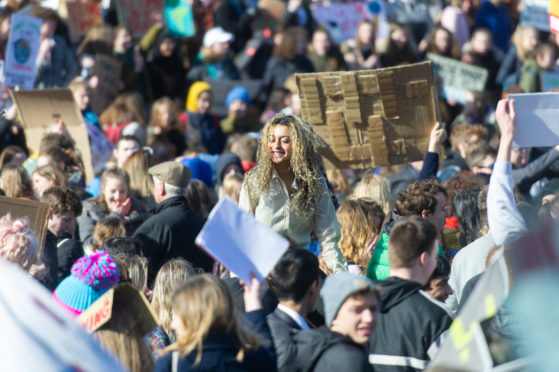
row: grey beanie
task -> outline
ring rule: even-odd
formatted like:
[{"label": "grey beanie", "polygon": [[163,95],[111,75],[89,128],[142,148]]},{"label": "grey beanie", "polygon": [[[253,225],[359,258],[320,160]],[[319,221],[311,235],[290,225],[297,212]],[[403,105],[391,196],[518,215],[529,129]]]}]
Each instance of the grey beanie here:
[{"label": "grey beanie", "polygon": [[324,314],[326,326],[330,328],[341,306],[350,295],[358,291],[369,288],[372,289],[376,289],[374,282],[367,278],[351,274],[347,272],[342,272],[327,277],[323,286],[320,292],[324,305]]}]

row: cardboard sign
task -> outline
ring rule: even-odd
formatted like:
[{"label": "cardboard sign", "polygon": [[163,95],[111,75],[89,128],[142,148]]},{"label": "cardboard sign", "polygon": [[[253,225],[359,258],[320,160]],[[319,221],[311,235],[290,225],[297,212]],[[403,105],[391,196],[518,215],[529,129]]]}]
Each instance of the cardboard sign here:
[{"label": "cardboard sign", "polygon": [[128,28],[133,37],[142,37],[149,29],[153,24],[151,17],[152,14],[157,13],[162,14],[164,11],[164,0],[118,0],[116,3],[117,12],[120,24]]},{"label": "cardboard sign", "polygon": [[68,23],[71,40],[75,43],[79,42],[81,39],[95,24],[103,22],[100,5],[98,1],[90,0],[66,0],[65,3],[67,16],[63,17]]},{"label": "cardboard sign", "polygon": [[195,27],[192,9],[189,0],[165,0],[165,15],[168,29],[174,34],[180,36],[189,37],[195,35]]},{"label": "cardboard sign", "polygon": [[158,325],[156,318],[145,296],[129,283],[122,283],[112,288],[97,300],[85,311],[77,319],[87,331],[92,333],[99,329],[109,321],[114,313],[121,312],[132,314],[136,317],[135,325],[138,329],[140,334],[145,335],[154,330]]},{"label": "cardboard sign", "polygon": [[557,120],[559,113],[559,93],[533,93],[529,94],[510,94],[509,98],[514,99],[517,125],[517,129],[514,138],[513,146],[521,148],[526,147],[533,147],[546,146],[553,147],[559,143],[559,124]]},{"label": "cardboard sign", "polygon": [[264,280],[289,246],[288,240],[257,220],[250,214],[242,210],[230,198],[224,197],[212,210],[206,223],[195,240],[196,244],[203,248],[210,255],[247,283],[251,282],[250,272],[253,272],[258,280]]},{"label": "cardboard sign", "polygon": [[296,75],[302,109],[302,116],[325,142],[322,153],[326,167],[331,169],[364,168],[406,163],[423,159],[428,147],[430,132],[440,116],[438,109],[434,77],[431,62],[383,69],[349,72],[334,72]]},{"label": "cardboard sign", "polygon": [[17,14],[11,16],[11,24],[6,55],[5,85],[9,87],[18,87],[21,89],[33,89],[35,80],[36,62],[40,44],[40,31],[42,23],[42,19]]},{"label": "cardboard sign", "polygon": [[368,19],[372,19],[373,16],[369,10],[366,2],[359,2],[337,3],[332,2],[328,5],[321,4],[317,4],[312,12],[313,16],[318,24],[326,26],[335,43],[340,44],[350,39],[354,39],[358,24],[363,20]]},{"label": "cardboard sign", "polygon": [[520,24],[527,26],[531,26],[536,28],[541,31],[548,32],[550,31],[549,16],[549,12],[550,0],[523,0],[523,9],[520,15]]},{"label": "cardboard sign", "polygon": [[116,98],[119,90],[115,89],[115,85],[121,78],[122,63],[113,57],[103,54],[97,54],[95,67],[96,73],[99,79],[99,82],[96,88],[91,91],[91,109],[99,116]]},{"label": "cardboard sign", "polygon": [[42,247],[46,236],[47,221],[50,208],[48,204],[42,202],[12,198],[4,196],[0,196],[0,217],[10,213],[12,219],[19,218],[25,218],[28,220],[30,228],[38,240],[40,248]]},{"label": "cardboard sign", "polygon": [[427,54],[427,58],[433,62],[433,69],[435,74],[441,81],[441,96],[448,100],[455,100],[461,104],[464,104],[468,93],[472,91],[482,91],[484,90],[488,74],[487,70],[479,67],[452,59],[432,54]]},{"label": "cardboard sign", "polygon": [[232,89],[236,86],[242,86],[246,88],[252,100],[255,101],[262,83],[258,80],[224,80],[210,79],[208,82],[212,89],[214,102],[212,108],[212,113],[220,117],[225,117],[229,114],[226,105],[226,98],[231,89]]},{"label": "cardboard sign", "polygon": [[547,72],[541,72],[540,74],[542,90],[544,92],[557,91],[559,88],[559,73]]},{"label": "cardboard sign", "polygon": [[2,277],[0,285],[0,354],[2,361],[2,371],[41,371],[45,372],[66,371],[124,371],[116,359],[103,349],[97,341],[80,326],[67,310],[63,308],[52,299],[52,294],[38,282],[17,266],[0,259],[0,270]]},{"label": "cardboard sign", "polygon": [[53,124],[58,120],[54,117],[59,117],[63,121],[70,136],[74,140],[76,149],[80,152],[85,168],[86,183],[88,184],[93,180],[94,176],[91,158],[91,152],[87,132],[82,115],[69,89],[49,89],[47,90],[16,91],[10,90],[10,94],[14,103],[17,106],[21,121],[26,134],[27,146],[33,151],[38,152],[41,140],[44,135],[50,132]]}]

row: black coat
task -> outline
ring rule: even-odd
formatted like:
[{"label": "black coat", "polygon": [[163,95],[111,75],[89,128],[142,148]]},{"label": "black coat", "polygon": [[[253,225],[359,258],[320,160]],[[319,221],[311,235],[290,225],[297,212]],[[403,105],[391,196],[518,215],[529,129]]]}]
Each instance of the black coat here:
[{"label": "black coat", "polygon": [[[63,234],[58,237],[49,231],[47,229],[44,252],[48,273],[47,277],[43,283],[48,288],[52,290],[64,279],[71,274],[71,269],[75,261],[76,261],[84,255],[83,247],[81,242],[73,237],[69,234]],[[50,288],[54,285],[54,288]]]},{"label": "black coat", "polygon": [[434,299],[422,290],[423,286],[418,282],[392,277],[382,281],[381,304],[381,315],[370,342],[370,359],[375,371],[413,371],[424,368],[438,348],[441,336],[449,327],[452,322],[450,312],[444,304]]},{"label": "black coat", "polygon": [[204,223],[202,219],[188,206],[186,198],[182,196],[175,196],[159,203],[152,211],[153,215],[142,224],[135,232],[133,237],[141,240],[144,246],[143,254],[149,261],[149,278],[153,279],[163,264],[170,259],[181,257],[192,263],[194,267],[200,267],[207,272],[212,271],[213,261],[206,253],[196,246],[194,242]]},{"label": "black coat", "polygon": [[295,359],[297,352],[297,348],[292,339],[295,333],[301,330],[300,326],[287,314],[276,307],[275,311],[267,316],[267,320],[273,339],[277,357],[277,366],[279,372],[289,372],[295,370]]},{"label": "black coat", "polygon": [[298,332],[293,336],[297,349],[296,367],[291,371],[299,371],[334,372],[345,371],[358,372],[373,371],[367,359],[367,355],[366,346],[354,343],[349,337],[333,332],[324,326],[317,329],[311,329]]}]

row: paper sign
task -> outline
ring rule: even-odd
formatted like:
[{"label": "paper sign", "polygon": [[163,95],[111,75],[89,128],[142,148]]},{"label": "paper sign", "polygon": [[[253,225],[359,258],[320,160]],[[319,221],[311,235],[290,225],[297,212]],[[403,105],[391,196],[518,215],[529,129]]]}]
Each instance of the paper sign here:
[{"label": "paper sign", "polygon": [[549,24],[549,12],[550,0],[523,0],[523,9],[520,15],[520,24],[527,26],[531,26],[536,28],[541,31],[548,32],[550,31]]},{"label": "paper sign", "polygon": [[134,287],[128,283],[122,283],[112,288],[97,300],[85,311],[77,318],[81,325],[90,332],[94,332],[99,329],[108,322],[114,313],[121,312],[132,314],[136,318],[134,323],[138,330],[138,334],[145,335],[154,330],[157,326],[156,317],[144,295]]},{"label": "paper sign", "polygon": [[267,226],[259,222],[250,214],[240,209],[230,198],[227,197],[218,202],[211,212],[206,223],[197,237],[195,242],[214,258],[247,283],[251,282],[250,272],[254,272],[257,279],[261,281],[265,279],[289,246],[289,242],[284,238]]},{"label": "paper sign", "polygon": [[551,0],[550,2],[549,13],[549,21],[550,31],[554,33],[559,33],[559,1],[555,0]]},{"label": "paper sign", "polygon": [[552,147],[559,144],[559,122],[557,119],[559,116],[559,93],[532,93],[530,94],[509,94],[509,100],[514,98],[517,124],[517,129],[514,138],[513,147]]},{"label": "paper sign", "polygon": [[26,218],[32,231],[37,238],[39,243],[39,247],[42,247],[46,236],[47,221],[50,208],[48,204],[41,202],[0,196],[0,217],[10,213],[12,220],[18,218]]},{"label": "paper sign", "polygon": [[91,151],[92,160],[92,164],[95,174],[100,174],[105,166],[107,161],[109,161],[113,153],[114,145],[109,141],[104,133],[92,124],[86,121],[85,123],[89,140]]},{"label": "paper sign", "polygon": [[236,86],[242,86],[246,88],[252,100],[255,101],[261,86],[261,82],[258,80],[226,80],[210,79],[208,82],[212,88],[213,98],[212,113],[223,118],[229,114],[226,105],[226,98],[231,89],[232,89]]},{"label": "paper sign", "polygon": [[42,23],[42,19],[16,14],[11,16],[11,24],[6,55],[5,85],[9,87],[18,87],[21,89],[33,89],[34,85],[36,68],[35,66],[40,44],[40,31]]},{"label": "paper sign", "polygon": [[71,39],[74,43],[78,43],[85,34],[96,24],[103,22],[99,1],[89,0],[66,0],[65,5],[66,5],[67,17],[65,18],[68,23]]},{"label": "paper sign", "polygon": [[544,92],[549,92],[553,90],[558,90],[559,88],[559,73],[545,72],[541,72],[540,74],[542,90]]},{"label": "paper sign", "polygon": [[0,259],[0,270],[2,277],[0,284],[0,340],[0,357],[2,361],[2,369],[6,371],[42,371],[46,372],[65,371],[124,371],[119,363],[94,340],[66,310],[52,300],[52,294],[39,283],[18,267]]},{"label": "paper sign", "polygon": [[38,153],[40,142],[43,136],[51,131],[51,127],[55,120],[54,116],[59,117],[63,121],[70,136],[74,140],[76,150],[80,152],[85,167],[86,177],[86,183],[90,183],[94,177],[91,158],[91,152],[87,132],[82,115],[74,100],[72,93],[69,89],[50,89],[46,90],[16,91],[11,90],[10,94],[14,103],[17,107],[26,135],[27,145],[29,149]]},{"label": "paper sign", "polygon": [[180,36],[189,37],[195,35],[195,27],[192,9],[189,0],[165,0],[165,15],[168,29],[174,34]]},{"label": "paper sign", "polygon": [[120,0],[116,2],[118,15],[120,24],[128,28],[128,29],[134,37],[142,37],[149,29],[153,24],[153,20],[149,17],[156,13],[162,14],[164,10],[164,0]]},{"label": "paper sign", "polygon": [[91,91],[91,108],[98,116],[114,101],[118,94],[118,90],[115,87],[116,82],[120,81],[121,75],[122,63],[113,57],[103,54],[97,54],[95,68],[96,74],[99,78],[99,82],[96,88]]},{"label": "paper sign", "polygon": [[354,39],[358,24],[363,20],[368,19],[372,19],[372,15],[369,10],[366,2],[351,2],[349,3],[330,3],[329,5],[317,4],[312,13],[314,18],[318,24],[326,26],[330,34],[333,35],[333,42],[340,44],[350,39]]},{"label": "paper sign", "polygon": [[375,70],[348,72],[332,72],[313,74],[296,74],[296,79],[299,90],[303,117],[324,141],[321,151],[326,167],[331,169],[360,168],[368,168],[393,164],[402,164],[423,159],[429,143],[430,132],[440,116],[438,109],[434,75],[430,61],[418,64]]},{"label": "paper sign", "polygon": [[468,92],[475,91],[482,91],[484,90],[488,74],[487,70],[467,63],[463,63],[453,59],[439,56],[434,54],[427,54],[427,58],[433,62],[433,69],[435,74],[442,82],[441,96],[448,100],[455,100],[461,104],[465,103]]}]

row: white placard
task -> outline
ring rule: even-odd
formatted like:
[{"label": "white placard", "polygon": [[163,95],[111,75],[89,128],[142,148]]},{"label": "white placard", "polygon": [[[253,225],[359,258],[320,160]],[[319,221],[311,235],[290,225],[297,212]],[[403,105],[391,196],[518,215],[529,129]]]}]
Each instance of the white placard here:
[{"label": "white placard", "polygon": [[514,99],[517,124],[517,128],[514,139],[513,147],[550,147],[559,144],[559,93],[532,93],[530,94],[510,94],[509,99]]},{"label": "white placard", "polygon": [[230,198],[226,197],[219,202],[211,212],[205,225],[197,237],[195,242],[207,252],[245,282],[250,284],[250,272],[254,272],[257,279],[261,281],[266,278],[277,262],[289,246],[289,241],[267,226],[259,222],[250,214],[240,209]]},{"label": "white placard", "polygon": [[34,86],[36,67],[36,59],[38,54],[40,42],[40,31],[42,23],[41,19],[18,14],[14,14],[11,18],[11,25],[6,56],[6,70],[5,85],[9,87],[14,87],[18,86],[20,89],[31,90]]}]

